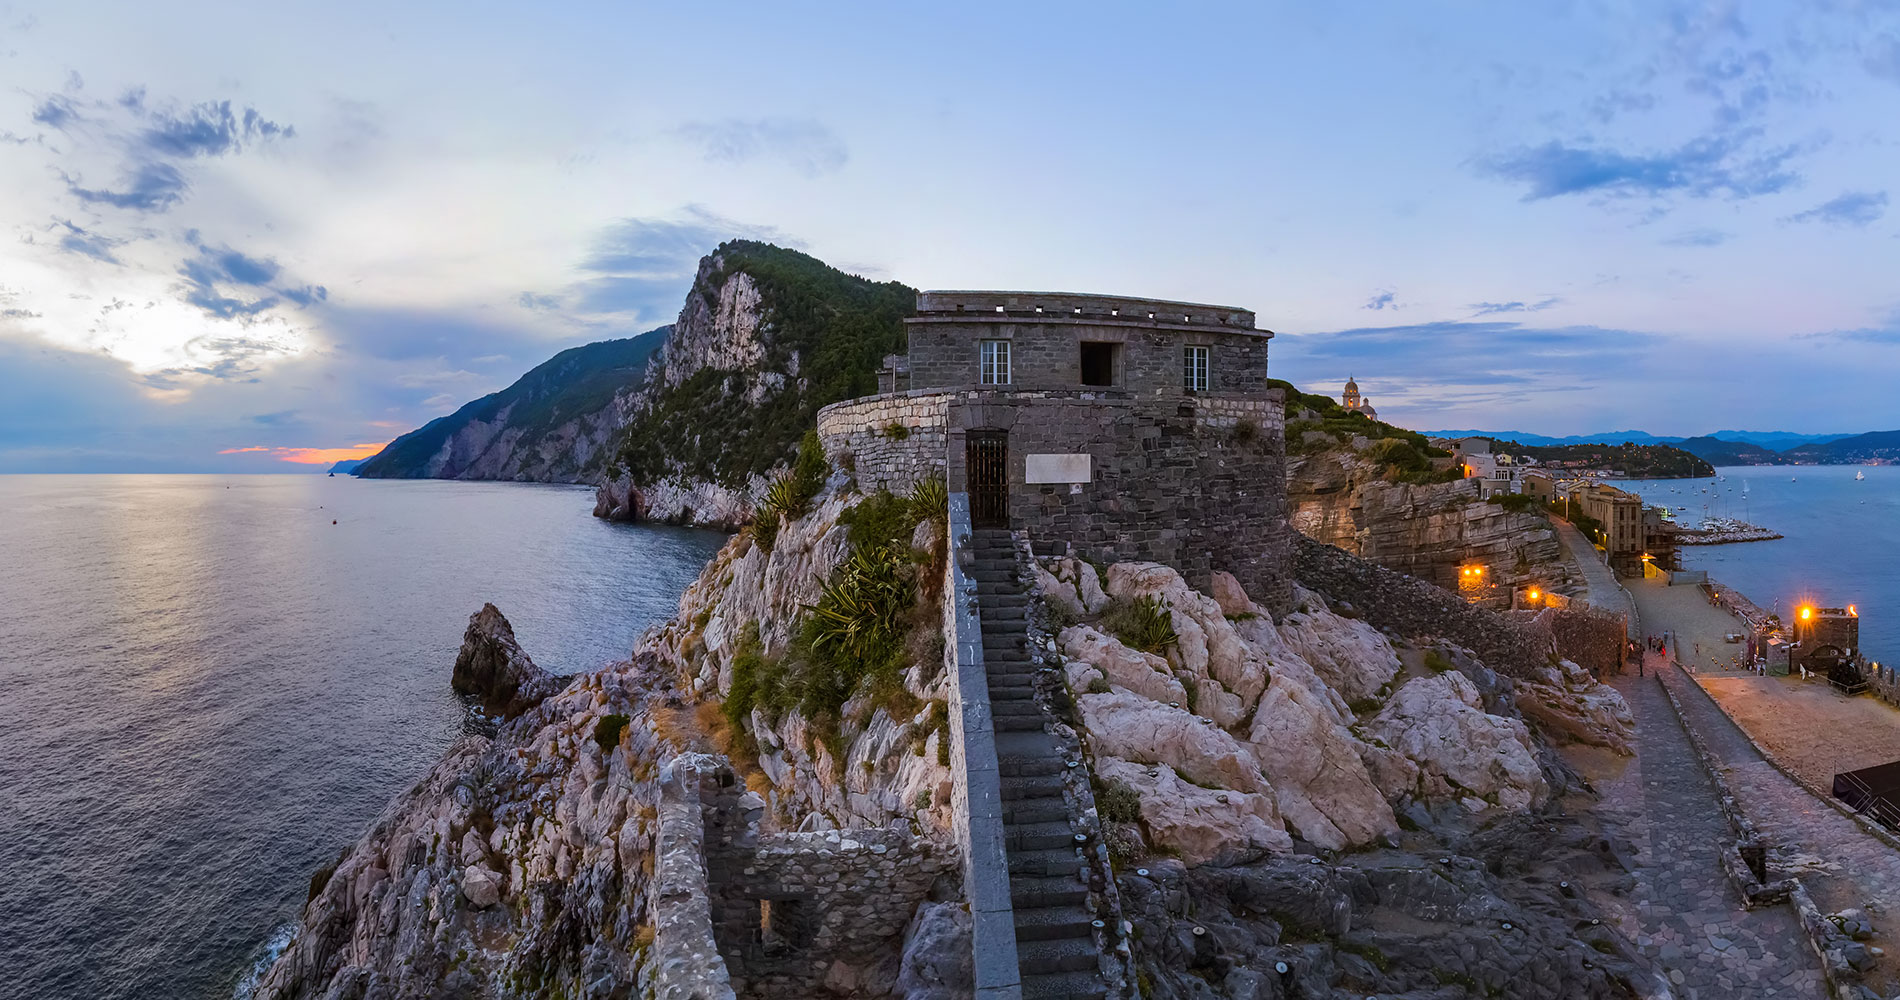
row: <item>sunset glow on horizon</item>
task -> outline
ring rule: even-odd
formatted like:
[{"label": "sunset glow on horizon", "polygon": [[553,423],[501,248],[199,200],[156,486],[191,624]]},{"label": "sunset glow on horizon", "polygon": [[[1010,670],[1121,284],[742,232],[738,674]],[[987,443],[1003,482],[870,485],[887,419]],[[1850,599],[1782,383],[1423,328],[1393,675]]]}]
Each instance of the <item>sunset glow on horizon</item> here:
[{"label": "sunset glow on horizon", "polygon": [[249,453],[267,453],[278,460],[301,464],[333,464],[340,461],[363,459],[373,456],[389,442],[357,444],[345,447],[326,448],[270,446],[251,446],[221,450],[217,454],[226,455]]}]

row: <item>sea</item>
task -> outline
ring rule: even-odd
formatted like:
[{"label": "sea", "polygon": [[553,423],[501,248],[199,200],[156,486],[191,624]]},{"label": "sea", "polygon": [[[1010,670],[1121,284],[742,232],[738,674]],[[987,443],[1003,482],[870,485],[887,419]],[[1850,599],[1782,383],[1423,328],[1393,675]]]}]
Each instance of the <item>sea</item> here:
[{"label": "sea", "polygon": [[581,487],[361,479],[316,475],[0,476],[0,999],[219,1000],[245,997],[258,969],[282,948],[313,873],[356,839],[392,798],[413,785],[460,732],[464,712],[448,682],[468,616],[491,601],[509,618],[523,647],[539,665],[558,674],[588,670],[626,658],[639,632],[674,613],[680,593],[725,539],[715,532],[607,523],[591,517],[592,494]]},{"label": "sea", "polygon": [[1900,466],[1754,466],[1717,468],[1715,478],[1618,482],[1618,487],[1642,494],[1646,504],[1671,507],[1679,523],[1695,527],[1706,517],[1735,517],[1783,534],[1782,540],[1683,547],[1683,567],[1706,570],[1711,577],[1740,591],[1762,607],[1785,615],[1803,602],[1825,607],[1856,606],[1860,612],[1862,652],[1873,660],[1900,659]]}]

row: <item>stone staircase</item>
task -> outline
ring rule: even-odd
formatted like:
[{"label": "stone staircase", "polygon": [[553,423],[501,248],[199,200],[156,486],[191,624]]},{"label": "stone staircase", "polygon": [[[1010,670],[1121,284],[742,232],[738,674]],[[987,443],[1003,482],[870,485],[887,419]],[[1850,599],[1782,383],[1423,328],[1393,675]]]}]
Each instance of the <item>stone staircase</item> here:
[{"label": "stone staircase", "polygon": [[1005,837],[1023,997],[1027,1000],[1053,998],[1101,998],[1106,996],[1081,849],[1064,796],[1065,762],[1035,698],[1034,671],[1027,649],[1027,613],[1031,598],[1022,585],[1015,547],[1006,529],[979,529],[972,533],[973,562],[968,568],[976,584],[1004,810]]}]

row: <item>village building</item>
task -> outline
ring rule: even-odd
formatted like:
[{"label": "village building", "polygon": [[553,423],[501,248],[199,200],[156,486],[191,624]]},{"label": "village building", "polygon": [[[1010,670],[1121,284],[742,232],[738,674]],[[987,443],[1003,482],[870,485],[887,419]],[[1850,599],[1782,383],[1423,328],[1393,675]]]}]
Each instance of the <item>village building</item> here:
[{"label": "village building", "polygon": [[886,360],[877,395],[834,404],[820,411],[817,428],[830,460],[853,471],[861,488],[906,491],[921,479],[943,475],[951,493],[968,493],[973,526],[1020,530],[1045,551],[1071,551],[1101,561],[1152,560],[1178,567],[1191,582],[1205,584],[1215,569],[1231,573],[1264,604],[1278,609],[1290,601],[1290,539],[1286,504],[1283,394],[1268,383],[1268,330],[1257,329],[1252,311],[1212,305],[1109,296],[999,291],[924,291],[906,325],[908,353]]},{"label": "village building", "polygon": [[1601,535],[1593,540],[1603,547],[1613,568],[1627,575],[1639,574],[1646,541],[1642,500],[1640,496],[1603,483],[1593,483],[1574,489],[1572,497],[1584,514],[1601,524]]}]

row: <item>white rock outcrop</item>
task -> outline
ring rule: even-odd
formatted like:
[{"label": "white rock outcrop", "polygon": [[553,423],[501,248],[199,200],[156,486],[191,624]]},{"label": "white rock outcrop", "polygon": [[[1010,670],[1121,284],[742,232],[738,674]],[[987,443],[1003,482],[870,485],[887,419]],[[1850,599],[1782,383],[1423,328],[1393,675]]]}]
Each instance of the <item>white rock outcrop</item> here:
[{"label": "white rock outcrop", "polygon": [[1387,795],[1412,794],[1429,799],[1476,798],[1510,810],[1522,810],[1541,803],[1549,797],[1549,787],[1538,764],[1528,729],[1522,721],[1484,713],[1477,687],[1461,673],[1448,671],[1431,676],[1411,679],[1398,688],[1387,705],[1361,728],[1366,736],[1405,756],[1419,767],[1414,788],[1386,788]]},{"label": "white rock outcrop", "polygon": [[1176,851],[1186,864],[1238,864],[1267,852],[1283,852],[1291,849],[1291,839],[1275,814],[1274,802],[1265,795],[1206,789],[1183,780],[1166,764],[1143,765],[1113,757],[1099,757],[1094,765],[1099,779],[1127,786],[1139,798],[1141,819],[1156,846]]}]

